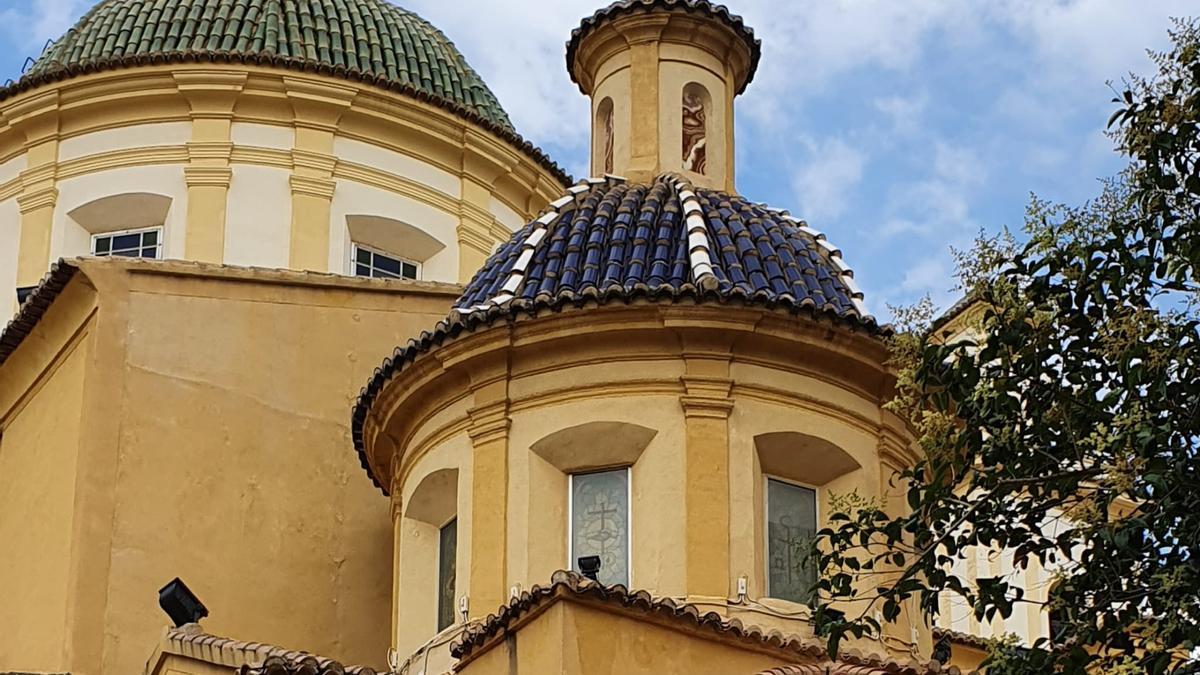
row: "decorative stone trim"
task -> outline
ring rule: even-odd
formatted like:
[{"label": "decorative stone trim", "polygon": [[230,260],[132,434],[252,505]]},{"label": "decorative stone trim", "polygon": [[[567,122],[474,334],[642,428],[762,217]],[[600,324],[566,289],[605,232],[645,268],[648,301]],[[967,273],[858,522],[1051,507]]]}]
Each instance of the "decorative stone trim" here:
[{"label": "decorative stone trim", "polygon": [[692,279],[699,288],[708,291],[716,290],[720,281],[714,276],[707,225],[704,220],[703,210],[697,197],[690,184],[683,178],[672,176],[670,178],[682,202],[684,215],[683,227],[688,245]]}]

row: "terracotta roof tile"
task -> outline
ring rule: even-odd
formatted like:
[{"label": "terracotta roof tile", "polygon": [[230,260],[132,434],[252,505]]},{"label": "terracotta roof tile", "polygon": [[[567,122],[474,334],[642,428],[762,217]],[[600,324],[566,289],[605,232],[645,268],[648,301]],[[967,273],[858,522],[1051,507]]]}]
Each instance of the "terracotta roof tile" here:
[{"label": "terracotta roof tile", "polygon": [[189,624],[178,628],[167,629],[164,638],[165,648],[172,653],[204,661],[237,667],[237,675],[378,675],[376,670],[362,666],[345,666],[331,659],[263,643],[242,641],[204,633],[198,624]]},{"label": "terracotta roof tile", "polygon": [[889,658],[852,652],[844,654],[836,662],[826,659],[822,641],[784,635],[778,631],[764,631],[757,627],[744,625],[736,619],[728,620],[714,612],[704,613],[694,605],[677,602],[669,598],[656,598],[644,591],[632,591],[621,585],[607,586],[587,579],[573,572],[559,571],[553,574],[550,585],[535,587],[515,598],[479,623],[468,627],[461,639],[451,644],[451,655],[459,659],[468,657],[492,639],[507,632],[518,620],[548,603],[567,598],[584,599],[655,616],[683,626],[701,629],[757,645],[768,645],[794,654],[798,659],[815,661],[807,665],[786,665],[765,671],[759,675],[933,675],[939,673],[958,675],[958,668],[943,669],[939,663],[920,664],[916,662],[903,663]]},{"label": "terracotta roof tile", "polygon": [[75,265],[63,259],[53,264],[42,280],[21,305],[17,313],[0,332],[0,366],[5,362],[30,333],[78,270]]}]

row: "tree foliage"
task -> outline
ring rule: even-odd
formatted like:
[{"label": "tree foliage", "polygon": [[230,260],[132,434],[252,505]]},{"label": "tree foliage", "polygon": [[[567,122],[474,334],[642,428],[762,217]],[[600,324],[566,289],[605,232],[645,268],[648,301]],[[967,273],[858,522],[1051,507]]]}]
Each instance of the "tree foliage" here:
[{"label": "tree foliage", "polygon": [[992,673],[1200,672],[1189,656],[1200,641],[1200,296],[1195,280],[1200,246],[1200,22],[1182,21],[1171,34],[1174,49],[1156,56],[1157,74],[1125,83],[1109,131],[1131,166],[1081,208],[1032,200],[1021,244],[1004,237],[981,237],[973,250],[960,255],[961,275],[974,309],[959,314],[951,326],[920,324],[921,311],[901,317],[915,323],[892,340],[899,392],[891,407],[910,422],[924,456],[895,486],[907,497],[908,514],[871,506],[836,513],[817,539],[818,562],[824,572],[813,601],[814,618],[834,652],[845,637],[877,633],[876,612],[893,622],[906,606],[935,617],[944,593],[959,594],[982,621],[1009,614],[1035,599],[1012,577],[959,578],[952,565],[979,550],[1010,552],[1017,571],[1036,563],[1055,573],[1056,582],[1047,604],[1061,620],[1060,635],[1026,649],[996,649]]}]

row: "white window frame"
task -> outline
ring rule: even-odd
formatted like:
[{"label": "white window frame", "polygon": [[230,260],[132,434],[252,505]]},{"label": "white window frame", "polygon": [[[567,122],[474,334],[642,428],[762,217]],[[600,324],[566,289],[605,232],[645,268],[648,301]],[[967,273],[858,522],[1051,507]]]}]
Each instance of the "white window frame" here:
[{"label": "white window frame", "polygon": [[[160,260],[164,259],[165,245],[165,229],[163,225],[149,227],[135,228],[102,232],[90,235],[90,255],[100,257],[125,257],[145,259],[141,255],[135,256],[113,256],[110,242],[110,252],[98,256],[96,252],[97,239],[106,238],[112,239],[116,237],[131,234],[141,234],[151,232],[157,232],[156,251],[157,255],[155,259]],[[143,248],[146,246],[140,246],[139,251]]]},{"label": "white window frame", "polygon": [[763,537],[762,541],[764,569],[763,586],[765,593],[765,597],[782,602],[796,602],[785,598],[777,598],[771,594],[770,555],[770,544],[769,525],[770,521],[769,506],[769,486],[771,481],[776,481],[784,484],[809,490],[814,493],[814,512],[815,530],[819,530],[821,521],[820,488],[815,485],[782,477],[778,475],[763,473],[763,491],[762,496],[763,518]]},{"label": "white window frame", "polygon": [[[422,278],[422,265],[420,262],[410,259],[367,245],[362,244],[352,241],[350,256],[348,263],[348,275],[357,277],[358,254],[359,249],[369,252],[373,255],[380,255],[400,262],[403,264],[409,264],[415,266],[415,276],[411,279],[402,275],[398,279],[419,280]],[[370,276],[361,278],[386,279],[393,279],[393,277],[380,277]]]},{"label": "white window frame", "polygon": [[627,536],[628,544],[626,552],[627,579],[626,586],[633,589],[633,579],[632,552],[634,540],[632,497],[633,497],[632,472],[632,466],[622,466],[568,473],[567,508],[567,548],[568,556],[566,569],[575,571],[577,565],[573,548],[573,505],[574,485],[575,477],[624,470],[626,474],[627,495]]}]

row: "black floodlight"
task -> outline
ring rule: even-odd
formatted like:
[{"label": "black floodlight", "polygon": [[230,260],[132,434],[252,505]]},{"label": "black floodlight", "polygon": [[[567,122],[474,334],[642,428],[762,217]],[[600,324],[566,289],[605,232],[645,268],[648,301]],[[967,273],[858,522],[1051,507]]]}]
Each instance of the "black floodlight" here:
[{"label": "black floodlight", "polygon": [[175,624],[177,628],[189,623],[194,623],[207,616],[208,610],[180,578],[176,577],[159,591],[159,605]]},{"label": "black floodlight", "polygon": [[598,581],[598,577],[601,567],[601,560],[599,556],[584,556],[577,559],[578,565],[583,576],[593,581]]}]

